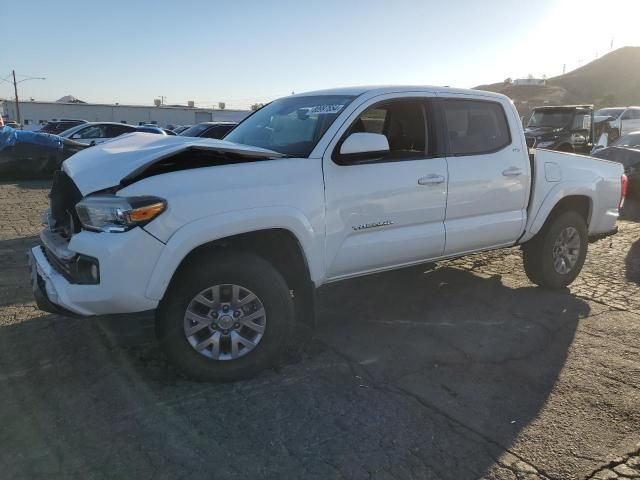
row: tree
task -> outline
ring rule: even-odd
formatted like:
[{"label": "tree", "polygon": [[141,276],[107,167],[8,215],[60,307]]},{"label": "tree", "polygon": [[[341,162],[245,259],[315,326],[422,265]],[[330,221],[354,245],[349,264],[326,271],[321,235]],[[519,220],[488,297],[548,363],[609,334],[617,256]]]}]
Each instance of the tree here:
[{"label": "tree", "polygon": [[251,105],[251,110],[254,111],[255,111],[263,107],[265,105],[261,103],[256,103]]},{"label": "tree", "polygon": [[218,102],[218,107],[220,110],[224,110],[226,106],[226,103],[224,102]]}]

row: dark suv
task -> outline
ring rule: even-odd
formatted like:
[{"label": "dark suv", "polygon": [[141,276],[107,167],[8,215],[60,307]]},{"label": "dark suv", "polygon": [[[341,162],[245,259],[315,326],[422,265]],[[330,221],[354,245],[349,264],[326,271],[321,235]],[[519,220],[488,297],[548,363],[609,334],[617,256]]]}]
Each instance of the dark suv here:
[{"label": "dark suv", "polygon": [[589,153],[593,143],[593,105],[570,105],[568,106],[547,106],[534,108],[525,129],[525,135],[528,147],[540,148],[577,153]]}]

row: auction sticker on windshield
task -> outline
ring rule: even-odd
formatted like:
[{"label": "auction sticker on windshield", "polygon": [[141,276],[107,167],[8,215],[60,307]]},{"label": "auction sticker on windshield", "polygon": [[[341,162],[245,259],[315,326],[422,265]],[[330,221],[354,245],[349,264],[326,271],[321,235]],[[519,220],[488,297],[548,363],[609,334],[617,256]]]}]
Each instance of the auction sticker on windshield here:
[{"label": "auction sticker on windshield", "polygon": [[311,107],[308,112],[310,115],[329,114],[337,114],[344,106],[344,104],[331,104],[329,105],[319,105]]}]

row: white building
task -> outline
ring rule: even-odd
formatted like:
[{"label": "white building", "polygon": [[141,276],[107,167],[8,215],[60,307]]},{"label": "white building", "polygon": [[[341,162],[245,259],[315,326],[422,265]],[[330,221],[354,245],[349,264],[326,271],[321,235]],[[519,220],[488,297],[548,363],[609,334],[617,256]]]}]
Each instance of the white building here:
[{"label": "white building", "polygon": [[[163,127],[170,124],[177,125],[190,125],[206,121],[240,121],[249,114],[249,110],[208,109],[182,106],[148,106],[109,104],[75,103],[66,103],[35,101],[20,101],[20,115],[25,129],[35,130],[48,121],[52,121],[65,118],[72,119],[83,119],[89,121],[102,121],[126,123],[133,125],[149,124],[153,123]],[[4,100],[0,106],[0,112],[6,120],[16,120],[17,116],[14,100]]]},{"label": "white building", "polygon": [[517,79],[513,81],[513,84],[523,86],[521,85],[526,85],[545,86],[546,84],[546,79],[542,78],[520,78],[522,79]]}]

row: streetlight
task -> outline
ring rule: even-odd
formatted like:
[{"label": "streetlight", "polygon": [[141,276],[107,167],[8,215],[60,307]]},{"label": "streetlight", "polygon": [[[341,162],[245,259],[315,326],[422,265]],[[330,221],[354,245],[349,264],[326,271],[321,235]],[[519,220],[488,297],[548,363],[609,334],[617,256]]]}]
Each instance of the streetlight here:
[{"label": "streetlight", "polygon": [[[21,119],[19,107],[19,98],[18,93],[17,84],[29,80],[46,80],[46,77],[27,77],[19,81],[16,81],[16,77],[15,70],[12,70],[13,82],[14,90],[15,94],[16,116],[17,123],[22,130],[22,126]],[[12,83],[5,79],[0,79],[8,83]]]}]

